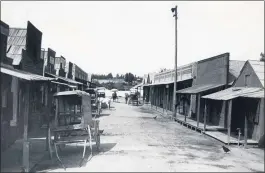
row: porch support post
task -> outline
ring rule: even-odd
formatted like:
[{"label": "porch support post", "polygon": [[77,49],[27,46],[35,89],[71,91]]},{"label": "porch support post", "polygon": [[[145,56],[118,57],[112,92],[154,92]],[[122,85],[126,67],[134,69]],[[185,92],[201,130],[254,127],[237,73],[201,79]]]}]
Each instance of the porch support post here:
[{"label": "porch support post", "polygon": [[154,87],[152,85],[151,89],[150,100],[152,102],[151,107],[151,109],[153,105],[154,107]]},{"label": "porch support post", "polygon": [[247,111],[245,114],[245,119],[244,132],[244,148],[247,148],[247,144],[248,132],[248,124],[247,115]]},{"label": "porch support post", "polygon": [[152,87],[150,85],[149,93],[148,97],[149,97],[150,106],[152,109],[152,99],[151,101],[152,95]]},{"label": "porch support post", "polygon": [[[184,117],[184,122],[186,122],[187,115],[186,110],[186,106],[185,106]],[[186,96],[187,97],[185,94],[185,99],[183,99],[186,100]],[[184,101],[184,106],[185,104],[185,102],[186,101]]]},{"label": "porch support post", "polygon": [[52,96],[49,94],[51,89],[51,84],[49,81],[47,88],[47,103],[48,109],[47,113],[48,111],[47,118],[47,134],[48,132],[47,136],[48,140],[47,138],[48,145],[48,147],[47,145],[49,151],[50,159],[52,159],[52,153],[51,138],[51,124],[50,126],[51,120],[50,121],[51,114],[52,100]]},{"label": "porch support post", "polygon": [[156,109],[157,111],[158,98],[158,88],[156,86],[155,92],[156,90],[156,94],[155,101],[156,99],[155,106],[156,104]]},{"label": "porch support post", "polygon": [[197,126],[199,129],[199,124],[200,110],[200,104],[201,96],[199,93],[197,96]]},{"label": "porch support post", "polygon": [[231,120],[232,106],[232,100],[229,100],[228,103],[229,104],[228,109],[228,123],[227,121],[228,133],[227,140],[228,146],[230,144],[230,140],[231,126]]},{"label": "porch support post", "polygon": [[29,149],[28,132],[28,122],[30,102],[30,84],[32,83],[27,83],[26,86],[25,100],[26,100],[25,106],[24,121],[24,125],[23,142],[23,171],[28,172],[29,172]]},{"label": "porch support post", "polygon": [[164,114],[165,106],[165,102],[166,98],[165,100],[166,92],[166,87],[164,85],[163,89],[164,87],[163,94],[163,112]]},{"label": "porch support post", "polygon": [[206,130],[206,124],[207,112],[208,114],[207,109],[207,100],[205,100],[204,114],[204,133]]},{"label": "porch support post", "polygon": [[167,93],[167,100],[166,109],[166,113],[169,109],[169,88],[168,86]]},{"label": "porch support post", "polygon": [[[56,113],[55,118],[55,126],[59,125],[58,124],[58,120],[59,110],[59,99],[58,98],[54,98],[55,100],[56,108],[55,112],[56,110],[55,115]],[[58,138],[58,135],[56,134],[55,133],[54,137],[57,141]],[[57,92],[60,92],[60,89],[58,84],[57,87]]]}]

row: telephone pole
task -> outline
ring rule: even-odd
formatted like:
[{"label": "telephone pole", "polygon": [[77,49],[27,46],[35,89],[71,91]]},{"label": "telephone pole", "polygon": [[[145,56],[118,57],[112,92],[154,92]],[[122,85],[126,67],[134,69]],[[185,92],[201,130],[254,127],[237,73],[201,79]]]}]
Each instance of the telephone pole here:
[{"label": "telephone pole", "polygon": [[173,99],[173,118],[176,119],[176,105],[177,103],[176,98],[177,82],[177,18],[178,20],[177,13],[177,6],[174,6],[176,7],[171,9],[172,13],[174,13],[173,17],[175,17],[175,66],[174,70],[175,70],[174,80],[174,84]]}]

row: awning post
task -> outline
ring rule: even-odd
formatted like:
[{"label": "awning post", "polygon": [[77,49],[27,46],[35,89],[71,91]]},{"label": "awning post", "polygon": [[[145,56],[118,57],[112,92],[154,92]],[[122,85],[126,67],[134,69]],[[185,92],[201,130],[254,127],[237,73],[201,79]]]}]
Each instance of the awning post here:
[{"label": "awning post", "polygon": [[199,93],[197,96],[198,101],[197,99],[197,126],[199,129],[199,124],[200,110],[200,104],[201,96]]},{"label": "awning post", "polygon": [[207,112],[208,114],[207,109],[207,101],[205,100],[204,114],[204,133],[206,130],[206,124]]},{"label": "awning post", "polygon": [[230,139],[231,127],[231,121],[232,107],[232,100],[229,100],[228,103],[229,104],[228,111],[228,117],[227,122],[228,120],[227,124],[228,130],[227,142],[229,146],[230,143]]},{"label": "awning post", "polygon": [[163,98],[163,114],[164,112],[165,108],[165,104],[166,98],[165,100],[166,94],[166,87],[164,87]]},{"label": "awning post", "polygon": [[23,171],[28,172],[29,172],[29,149],[28,132],[28,119],[29,115],[30,99],[30,83],[28,83],[26,84],[25,101],[26,99],[25,108],[24,121],[24,125],[23,142]]},{"label": "awning post", "polygon": [[166,91],[166,114],[169,108],[168,106],[169,102],[169,85],[166,85],[167,90]]},{"label": "awning post", "polygon": [[247,148],[247,144],[248,132],[248,124],[247,115],[247,111],[245,114],[245,121],[244,134],[244,148]]}]

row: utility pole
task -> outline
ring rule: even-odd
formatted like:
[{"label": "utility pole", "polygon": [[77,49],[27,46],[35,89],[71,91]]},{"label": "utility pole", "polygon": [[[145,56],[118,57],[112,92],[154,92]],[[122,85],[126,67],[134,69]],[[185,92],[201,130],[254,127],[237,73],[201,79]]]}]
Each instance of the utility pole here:
[{"label": "utility pole", "polygon": [[174,83],[173,99],[173,118],[176,119],[176,98],[177,82],[177,18],[178,20],[177,13],[177,6],[174,6],[176,7],[171,9],[172,13],[174,13],[173,17],[175,17],[175,66],[174,70],[175,68]]}]

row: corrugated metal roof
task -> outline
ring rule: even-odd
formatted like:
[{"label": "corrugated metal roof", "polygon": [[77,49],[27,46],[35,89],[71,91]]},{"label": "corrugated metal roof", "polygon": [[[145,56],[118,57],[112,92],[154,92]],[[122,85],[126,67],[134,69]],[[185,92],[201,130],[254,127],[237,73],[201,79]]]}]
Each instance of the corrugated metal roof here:
[{"label": "corrugated metal roof", "polygon": [[67,84],[54,81],[51,82],[57,84],[67,86],[71,88],[77,88],[77,86],[75,86]]},{"label": "corrugated metal roof", "polygon": [[75,95],[81,96],[84,95],[88,95],[89,97],[89,93],[83,92],[85,91],[76,90],[74,91],[64,91],[55,93],[54,96],[60,96]]},{"label": "corrugated metal roof", "polygon": [[81,83],[71,79],[59,76],[45,72],[47,74],[52,76],[56,78],[58,78],[67,82],[74,84],[83,84]]},{"label": "corrugated metal roof", "polygon": [[21,60],[22,53],[22,49],[25,49],[26,47],[26,41],[27,29],[21,28],[10,28],[8,37],[7,42],[7,57],[13,59],[13,65],[19,65],[19,64]]},{"label": "corrugated metal roof", "polygon": [[241,96],[242,97],[256,98],[264,98],[264,89],[256,92],[250,93],[248,93]]},{"label": "corrugated metal roof", "polygon": [[262,61],[249,60],[249,62],[255,72],[263,86],[264,88],[264,62]]},{"label": "corrugated metal roof", "polygon": [[176,91],[178,92],[176,93],[189,94],[195,94],[203,92],[208,90],[217,88],[226,85],[224,84],[206,84],[204,85],[195,85],[191,87]]},{"label": "corrugated metal roof", "polygon": [[219,100],[228,100],[233,99],[239,97],[249,97],[260,98],[264,98],[264,89],[262,88],[256,88],[238,87],[232,87],[215,93],[204,96],[202,98],[206,99]]},{"label": "corrugated metal roof", "polygon": [[44,81],[55,80],[52,78],[46,77],[35,74],[34,74],[27,72],[15,69],[8,68],[4,67],[0,67],[1,74],[2,73],[3,73],[16,77],[27,80],[32,81]]}]

